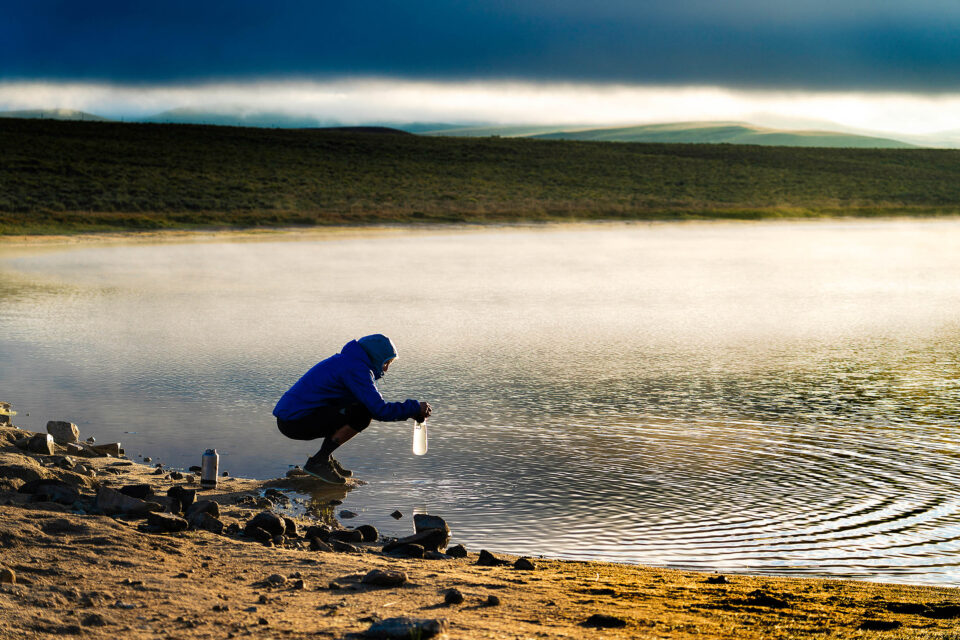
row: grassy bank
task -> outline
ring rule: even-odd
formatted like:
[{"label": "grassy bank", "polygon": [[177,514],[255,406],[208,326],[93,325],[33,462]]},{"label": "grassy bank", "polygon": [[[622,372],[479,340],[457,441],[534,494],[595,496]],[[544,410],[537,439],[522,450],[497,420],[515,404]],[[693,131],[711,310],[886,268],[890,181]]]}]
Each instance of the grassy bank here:
[{"label": "grassy bank", "polygon": [[487,138],[436,138],[397,133],[315,130],[281,130],[185,125],[164,125],[0,119],[0,234],[181,228],[436,222],[479,222],[587,220],[757,219],[787,217],[942,215],[960,212],[960,150],[895,150],[619,143]]}]

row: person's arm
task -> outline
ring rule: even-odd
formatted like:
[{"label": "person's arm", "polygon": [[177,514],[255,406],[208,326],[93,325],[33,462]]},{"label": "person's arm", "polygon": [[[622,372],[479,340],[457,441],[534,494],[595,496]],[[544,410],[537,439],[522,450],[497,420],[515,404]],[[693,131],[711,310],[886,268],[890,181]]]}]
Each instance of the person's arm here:
[{"label": "person's arm", "polygon": [[345,377],[345,383],[350,391],[370,412],[373,418],[379,421],[400,421],[420,416],[422,411],[421,403],[416,400],[410,399],[403,402],[386,402],[375,385],[373,375],[370,371],[351,370]]}]

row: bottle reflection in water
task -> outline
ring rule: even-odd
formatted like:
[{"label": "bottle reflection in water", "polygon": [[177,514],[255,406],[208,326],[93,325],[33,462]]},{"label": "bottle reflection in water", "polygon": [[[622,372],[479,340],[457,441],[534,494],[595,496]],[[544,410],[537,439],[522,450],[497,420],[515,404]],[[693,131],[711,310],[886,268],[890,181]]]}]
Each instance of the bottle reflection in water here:
[{"label": "bottle reflection in water", "polygon": [[423,455],[427,452],[428,446],[426,421],[422,422],[417,422],[414,427],[413,448],[413,453],[416,455]]}]

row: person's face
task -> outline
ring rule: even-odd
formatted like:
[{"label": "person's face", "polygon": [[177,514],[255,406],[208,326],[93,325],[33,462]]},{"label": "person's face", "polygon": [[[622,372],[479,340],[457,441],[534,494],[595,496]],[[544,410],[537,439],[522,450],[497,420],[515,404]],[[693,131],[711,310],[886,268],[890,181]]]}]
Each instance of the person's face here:
[{"label": "person's face", "polygon": [[389,367],[392,363],[394,359],[390,359],[383,364],[383,371],[384,373],[388,371]]}]

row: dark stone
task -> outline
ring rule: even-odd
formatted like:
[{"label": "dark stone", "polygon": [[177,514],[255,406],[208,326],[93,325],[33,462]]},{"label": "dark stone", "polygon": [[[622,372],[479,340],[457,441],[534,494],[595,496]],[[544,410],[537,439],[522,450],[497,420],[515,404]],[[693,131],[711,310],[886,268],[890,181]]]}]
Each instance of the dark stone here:
[{"label": "dark stone", "polygon": [[328,535],[328,540],[335,540],[343,542],[363,542],[363,533],[357,529],[349,529],[347,530],[337,530],[331,531]]},{"label": "dark stone", "polygon": [[399,510],[395,510],[394,512],[389,515],[395,519],[400,519],[404,516],[403,515]]},{"label": "dark stone", "polygon": [[120,493],[132,497],[143,500],[153,495],[153,488],[148,484],[138,484],[136,485],[128,485],[119,489]]},{"label": "dark stone", "polygon": [[409,544],[413,544],[421,546],[426,550],[437,551],[444,549],[449,541],[449,533],[441,529],[429,529],[397,540],[387,544],[384,548],[384,552],[390,552],[393,548]]},{"label": "dark stone", "polygon": [[536,569],[535,564],[527,558],[521,557],[515,561],[513,565],[514,569],[527,571],[531,571]]},{"label": "dark stone", "polygon": [[466,549],[463,545],[459,544],[453,546],[446,549],[446,554],[454,558],[465,558],[468,554]]},{"label": "dark stone", "polygon": [[215,518],[219,517],[220,513],[219,503],[211,500],[202,500],[194,503],[187,508],[184,515],[189,519],[198,514],[205,513]]},{"label": "dark stone", "polygon": [[414,514],[414,522],[415,532],[419,533],[426,530],[435,529],[440,529],[449,533],[450,530],[446,522],[441,518],[437,516],[426,514]]},{"label": "dark stone", "polygon": [[285,531],[285,535],[290,538],[299,538],[298,528],[294,520],[288,517],[284,517]]},{"label": "dark stone", "polygon": [[[193,473],[200,473],[202,472],[202,468],[200,466],[194,465],[190,466],[188,470]],[[145,461],[150,461],[147,459],[145,459]]]},{"label": "dark stone", "polygon": [[249,521],[248,526],[258,527],[268,532],[273,536],[285,534],[286,524],[282,518],[271,512],[267,511],[263,511],[255,516]]},{"label": "dark stone", "polygon": [[218,535],[222,534],[224,530],[224,525],[222,521],[212,515],[208,512],[203,511],[195,513],[187,518],[191,528],[205,530]]},{"label": "dark stone", "polygon": [[313,525],[308,527],[304,533],[304,537],[309,538],[316,538],[324,541],[328,540],[332,530],[328,525]]},{"label": "dark stone", "polygon": [[423,558],[425,551],[422,546],[414,544],[403,544],[405,545],[394,546],[387,550],[385,546],[384,552],[396,556],[410,558]]},{"label": "dark stone", "polygon": [[361,583],[376,586],[392,587],[399,586],[407,582],[407,574],[401,571],[397,571],[375,569],[370,571],[361,579]]},{"label": "dark stone", "polygon": [[333,551],[333,548],[325,542],[320,539],[316,537],[309,538],[310,542],[310,547],[309,547],[311,551]]},{"label": "dark stone", "polygon": [[61,456],[55,458],[55,465],[60,468],[66,470],[73,470],[76,466],[76,462],[69,456]]},{"label": "dark stone", "polygon": [[449,605],[460,604],[464,603],[464,596],[459,590],[455,588],[451,588],[446,591],[444,597],[444,602]]},{"label": "dark stone", "polygon": [[619,617],[602,614],[593,614],[582,624],[587,627],[602,628],[621,628],[626,626],[627,622]]},{"label": "dark stone", "polygon": [[488,606],[486,607],[495,606],[500,606],[501,602],[499,597],[495,595],[489,595],[485,601],[483,601],[482,606]]},{"label": "dark stone", "polygon": [[267,531],[257,526],[251,522],[245,527],[244,531],[247,536],[264,543],[272,541],[273,536]]},{"label": "dark stone", "polygon": [[167,494],[173,501],[173,505],[172,510],[177,513],[185,512],[195,501],[196,493],[196,489],[183,487],[178,485],[168,489]]},{"label": "dark stone", "polygon": [[887,631],[897,629],[903,625],[900,621],[891,620],[867,619],[862,622],[857,629],[863,630],[880,631]]},{"label": "dark stone", "polygon": [[68,484],[59,480],[34,480],[26,483],[19,488],[18,492],[22,493],[33,494],[35,500],[49,502],[54,502],[67,505],[71,505],[80,499],[80,496],[76,489]]},{"label": "dark stone", "polygon": [[339,517],[343,519],[347,519],[357,517],[358,514],[352,511],[344,509],[339,512]]},{"label": "dark stone", "polygon": [[434,551],[424,551],[424,559],[435,560],[450,560],[453,558],[446,554],[440,552]]},{"label": "dark stone", "polygon": [[187,520],[170,514],[160,513],[147,513],[147,524],[165,532],[176,532],[186,530],[188,526]]},{"label": "dark stone", "polygon": [[719,575],[715,576],[711,576],[706,579],[704,583],[711,584],[729,584],[730,581],[723,575]]},{"label": "dark stone", "polygon": [[162,508],[159,504],[152,502],[148,502],[128,496],[108,487],[101,487],[97,494],[95,504],[96,508],[105,513],[114,513],[119,512],[133,514],[142,514],[153,511],[158,511]]},{"label": "dark stone", "polygon": [[330,544],[333,550],[339,552],[358,553],[361,551],[356,547],[348,543],[336,540],[332,540]]},{"label": "dark stone", "polygon": [[178,471],[174,471],[169,474],[169,478],[173,480],[181,480],[184,478],[184,474]]},{"label": "dark stone", "polygon": [[379,534],[377,530],[374,526],[368,524],[366,525],[362,525],[356,528],[356,531],[360,532],[363,542],[375,542],[379,539]]},{"label": "dark stone", "polygon": [[424,640],[446,633],[448,626],[447,621],[442,619],[417,619],[406,617],[395,617],[373,623],[362,635],[368,638],[375,638],[395,640],[414,638]]},{"label": "dark stone", "polygon": [[496,558],[494,555],[485,550],[481,550],[476,564],[480,566],[501,566],[509,564],[508,561]]}]

